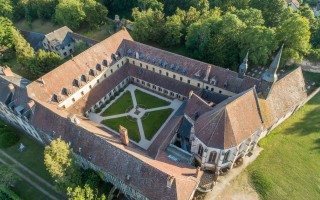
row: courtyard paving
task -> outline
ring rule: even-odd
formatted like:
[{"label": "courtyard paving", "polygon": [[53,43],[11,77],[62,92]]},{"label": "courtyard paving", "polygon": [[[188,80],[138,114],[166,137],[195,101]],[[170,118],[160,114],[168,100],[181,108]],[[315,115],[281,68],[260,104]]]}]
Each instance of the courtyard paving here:
[{"label": "courtyard paving", "polygon": [[[136,86],[131,84],[124,89],[121,95],[117,97],[111,102],[99,113],[89,113],[89,119],[97,123],[102,124],[106,128],[114,133],[119,134],[119,133],[106,126],[101,123],[104,120],[113,119],[117,118],[130,116],[137,119],[137,122],[141,139],[138,143],[134,141],[129,140],[144,149],[148,149],[151,144],[168,122],[170,119],[179,108],[182,104],[182,102],[176,99],[172,100],[169,99],[157,94]],[[173,110],[170,116],[166,120],[155,134],[151,140],[146,139],[142,122],[142,118],[146,113],[160,110],[171,109]],[[100,115],[105,111],[123,95],[127,91],[131,92],[131,97],[133,101],[133,108],[126,113],[108,116],[105,117]],[[169,106],[155,107],[157,108],[146,109],[139,107],[136,98],[134,91],[139,90],[145,93],[149,94],[165,101],[170,102]],[[122,125],[125,127],[125,124]]]}]

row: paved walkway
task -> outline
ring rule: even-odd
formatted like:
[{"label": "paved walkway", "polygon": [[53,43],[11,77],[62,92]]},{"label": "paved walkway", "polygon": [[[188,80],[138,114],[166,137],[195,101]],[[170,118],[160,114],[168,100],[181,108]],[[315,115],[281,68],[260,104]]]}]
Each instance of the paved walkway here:
[{"label": "paved walkway", "polygon": [[214,186],[212,191],[208,192],[205,198],[205,200],[213,200],[217,198],[221,192],[229,186],[231,181],[237,177],[242,172],[243,172],[246,167],[250,164],[258,157],[260,153],[263,149],[262,148],[257,146],[253,151],[253,153],[250,157],[246,156],[244,159],[243,163],[240,167],[236,168],[233,168],[233,169],[229,171],[229,173],[224,176],[220,176],[216,185]]},{"label": "paved walkway", "polygon": [[[141,140],[140,138],[139,144],[131,140],[130,141],[136,144],[144,149],[148,149],[149,147],[170,119],[179,108],[182,104],[182,102],[176,99],[172,100],[166,98],[157,94],[151,92],[142,88],[138,87],[134,85],[130,84],[131,85],[127,86],[122,94],[124,94],[128,90],[131,94],[132,99],[133,103],[133,107],[129,112],[105,117],[101,116],[101,114],[119,98],[123,95],[119,96],[111,103],[99,113],[90,113],[89,115],[89,119],[97,123],[101,124],[101,121],[109,119],[111,119],[129,116],[133,117],[137,119],[137,124],[139,129],[140,135]],[[161,110],[167,109],[170,108],[174,110],[171,114],[159,129],[157,132],[150,141],[145,138],[145,137],[142,120],[141,119],[145,114],[146,113]],[[139,90],[146,93],[171,103],[169,104],[171,105],[166,106],[148,109],[138,108],[137,107],[138,104],[135,96],[134,93],[135,90]],[[103,126],[109,130],[118,134],[120,134],[119,133],[102,124]],[[136,112],[138,109],[139,113],[137,114]]]},{"label": "paved walkway", "polygon": [[[26,181],[44,194],[49,198],[55,200],[59,200],[41,186],[36,183],[28,177],[18,169],[19,168],[26,172],[30,175],[35,179],[43,184],[47,187],[54,191],[55,191],[55,187],[46,181],[30,170],[13,158],[2,150],[0,150],[0,154],[4,157],[11,161],[16,166],[18,167],[16,168],[16,167],[14,169],[15,173],[25,180]],[[6,165],[10,165],[7,162],[0,158],[0,162]]]}]

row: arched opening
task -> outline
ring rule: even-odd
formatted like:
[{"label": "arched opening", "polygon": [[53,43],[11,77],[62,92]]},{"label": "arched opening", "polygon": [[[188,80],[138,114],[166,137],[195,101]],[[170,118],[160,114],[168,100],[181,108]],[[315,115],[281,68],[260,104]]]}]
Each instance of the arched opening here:
[{"label": "arched opening", "polygon": [[202,145],[201,144],[199,145],[198,154],[201,158],[203,154],[203,150],[204,150]]},{"label": "arched opening", "polygon": [[209,158],[208,162],[213,164],[213,162],[214,164],[217,156],[217,152],[213,151],[211,153],[210,151]]}]

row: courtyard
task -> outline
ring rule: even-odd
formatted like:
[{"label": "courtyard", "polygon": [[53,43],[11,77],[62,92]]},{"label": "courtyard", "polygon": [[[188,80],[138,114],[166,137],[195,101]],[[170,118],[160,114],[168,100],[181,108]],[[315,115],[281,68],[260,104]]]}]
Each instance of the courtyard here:
[{"label": "courtyard", "polygon": [[101,124],[106,128],[114,133],[119,134],[118,130],[120,125],[128,129],[128,133],[130,141],[147,150],[148,148],[166,124],[182,104],[182,102],[176,99],[172,100],[159,95],[131,84],[124,89],[122,93],[108,103],[105,108],[96,113],[89,113],[89,119],[97,123]]}]

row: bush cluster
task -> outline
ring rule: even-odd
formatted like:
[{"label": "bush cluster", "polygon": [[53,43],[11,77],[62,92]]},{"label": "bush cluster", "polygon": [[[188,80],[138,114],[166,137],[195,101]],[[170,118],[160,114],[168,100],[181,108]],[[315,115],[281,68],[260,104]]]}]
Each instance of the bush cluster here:
[{"label": "bush cluster", "polygon": [[17,143],[20,139],[19,135],[15,132],[17,131],[11,127],[7,126],[2,123],[0,123],[0,147],[3,148],[7,148]]}]

